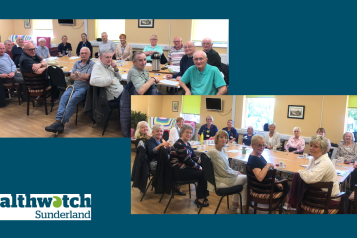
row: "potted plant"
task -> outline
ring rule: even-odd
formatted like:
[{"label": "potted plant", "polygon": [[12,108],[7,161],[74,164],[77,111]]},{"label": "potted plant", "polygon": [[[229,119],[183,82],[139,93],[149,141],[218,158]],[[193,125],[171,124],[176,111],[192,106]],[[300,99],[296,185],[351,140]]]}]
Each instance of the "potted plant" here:
[{"label": "potted plant", "polygon": [[135,111],[131,110],[131,133],[133,136],[133,133],[135,130],[137,126],[138,122],[143,121],[147,121],[147,115],[145,113],[141,113],[141,111]]}]

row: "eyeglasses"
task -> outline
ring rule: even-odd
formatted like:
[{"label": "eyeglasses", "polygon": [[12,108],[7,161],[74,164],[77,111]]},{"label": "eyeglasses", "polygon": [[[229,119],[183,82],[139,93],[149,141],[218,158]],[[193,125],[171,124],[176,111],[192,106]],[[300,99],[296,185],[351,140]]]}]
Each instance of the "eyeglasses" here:
[{"label": "eyeglasses", "polygon": [[153,40],[158,40],[156,39],[150,39]]},{"label": "eyeglasses", "polygon": [[175,43],[179,43],[181,41],[172,41]]},{"label": "eyeglasses", "polygon": [[182,48],[187,49],[193,48],[193,46],[185,46]]},{"label": "eyeglasses", "polygon": [[32,51],[36,51],[36,48],[31,48],[33,49],[27,49],[25,50]]},{"label": "eyeglasses", "polygon": [[194,58],[193,61],[204,61],[204,58]]},{"label": "eyeglasses", "polygon": [[301,132],[299,131],[294,131],[294,133]]}]

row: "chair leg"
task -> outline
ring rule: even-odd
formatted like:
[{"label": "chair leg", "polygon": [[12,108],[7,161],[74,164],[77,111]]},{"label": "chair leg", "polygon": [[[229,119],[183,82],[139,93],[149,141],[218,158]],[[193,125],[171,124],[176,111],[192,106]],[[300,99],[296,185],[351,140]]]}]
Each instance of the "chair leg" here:
[{"label": "chair leg", "polygon": [[229,210],[229,195],[227,195],[227,207]]},{"label": "chair leg", "polygon": [[258,203],[254,202],[254,214],[256,214],[256,213],[257,209],[256,211],[257,204]]},{"label": "chair leg", "polygon": [[51,113],[54,106],[54,100],[53,93],[51,90],[51,111],[50,111]]},{"label": "chair leg", "polygon": [[44,93],[43,97],[45,106],[45,111],[46,115],[48,115],[47,106],[46,100],[46,96]]},{"label": "chair leg", "polygon": [[189,186],[189,196],[191,199],[191,193],[190,184],[188,184]]},{"label": "chair leg", "polygon": [[252,205],[247,201],[245,212],[245,214],[248,214],[249,212],[249,207]]},{"label": "chair leg", "polygon": [[102,137],[104,135],[108,122],[113,110],[112,108],[111,110],[105,124],[103,130]]},{"label": "chair leg", "polygon": [[141,203],[147,191],[150,186],[150,185],[152,182],[152,177],[142,197],[140,201]]},{"label": "chair leg", "polygon": [[165,214],[168,207],[171,201],[171,200],[173,197],[174,192],[172,190],[172,194],[168,203],[165,209],[164,214]]},{"label": "chair leg", "polygon": [[75,126],[77,126],[77,122],[78,112],[78,108],[79,104],[77,104],[76,111],[76,115]]},{"label": "chair leg", "polygon": [[163,193],[159,201],[159,203],[160,203],[165,194]]},{"label": "chair leg", "polygon": [[214,214],[216,214],[218,210],[223,198],[225,197],[223,196],[222,196],[216,209]]},{"label": "chair leg", "polygon": [[35,101],[31,101],[33,102],[33,107],[35,107]]},{"label": "chair leg", "polygon": [[20,97],[21,93],[20,89],[19,91],[20,87],[18,87],[17,89],[18,101],[20,106],[21,104]]},{"label": "chair leg", "polygon": [[[242,211],[243,211],[242,202],[242,197],[240,193],[238,193],[240,198],[241,214],[243,214]],[[249,213],[249,209],[248,207],[248,211]],[[247,206],[247,205],[246,204],[246,206]]]},{"label": "chair leg", "polygon": [[27,102],[27,116],[29,116],[29,97],[28,95]]}]

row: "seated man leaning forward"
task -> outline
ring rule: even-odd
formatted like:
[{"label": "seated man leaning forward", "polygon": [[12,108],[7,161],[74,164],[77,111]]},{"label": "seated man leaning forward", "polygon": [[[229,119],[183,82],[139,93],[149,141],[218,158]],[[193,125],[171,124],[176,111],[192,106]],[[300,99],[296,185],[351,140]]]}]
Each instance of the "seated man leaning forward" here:
[{"label": "seated man leaning forward", "polygon": [[21,72],[29,73],[42,74],[47,68],[47,63],[41,58],[37,55],[36,54],[36,48],[33,43],[29,42],[30,43],[25,44],[24,51],[21,56],[19,62],[19,64]]},{"label": "seated man leaning forward", "polygon": [[[69,120],[69,119],[73,114],[76,108],[77,104],[81,102],[85,97],[88,87],[88,83],[93,67],[95,63],[88,58],[92,55],[88,47],[82,47],[80,53],[81,60],[77,61],[74,63],[70,77],[74,82],[73,87],[69,87],[63,94],[59,103],[59,107],[57,111],[56,120],[52,125],[45,127],[45,131],[56,133],[56,132],[61,133],[64,131],[64,126]],[[69,100],[72,90],[73,92],[71,99]],[[67,104],[67,109],[65,108]]]},{"label": "seated man leaning forward", "polygon": [[96,62],[93,69],[90,80],[90,85],[98,87],[106,87],[107,99],[109,101],[120,101],[121,94],[123,90],[123,87],[120,82],[121,79],[121,75],[118,68],[116,63],[112,59],[112,50],[102,50],[99,57],[100,61]]},{"label": "seated man leaning forward", "polygon": [[145,68],[147,60],[146,59],[146,55],[142,52],[137,52],[134,54],[133,61],[133,67],[129,70],[127,79],[129,84],[130,80],[134,85],[135,89],[139,95],[150,95],[151,93],[151,89],[153,89],[154,85],[152,84],[157,83],[161,82],[160,81],[158,77],[153,77],[149,78],[149,74],[146,72]]},{"label": "seated man leaning forward", "polygon": [[[195,65],[188,68],[184,74],[179,82],[180,86],[185,90],[185,95],[222,95],[226,93],[227,89],[226,84],[218,68],[207,64],[207,58],[206,54],[202,51],[196,51],[193,56],[193,60]],[[186,85],[186,84],[190,83],[191,87],[191,91]]]}]

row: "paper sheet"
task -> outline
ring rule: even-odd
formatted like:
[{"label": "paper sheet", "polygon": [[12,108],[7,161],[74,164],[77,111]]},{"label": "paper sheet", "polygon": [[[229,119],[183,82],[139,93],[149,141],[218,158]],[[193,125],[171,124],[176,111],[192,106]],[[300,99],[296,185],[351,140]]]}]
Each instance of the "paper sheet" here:
[{"label": "paper sheet", "polygon": [[125,79],[126,81],[128,74],[123,74],[121,75],[122,79]]},{"label": "paper sheet", "polygon": [[174,86],[178,84],[178,82],[176,81],[166,80],[162,80],[159,82],[165,84],[169,85],[173,85]]},{"label": "paper sheet", "polygon": [[57,60],[59,58],[57,57],[50,57],[45,60],[51,60],[49,61],[53,60]]},{"label": "paper sheet", "polygon": [[152,64],[150,63],[146,63],[146,66],[152,66]]},{"label": "paper sheet", "polygon": [[344,177],[348,172],[349,171],[339,170],[336,169],[336,171],[338,175],[339,176],[340,176]]},{"label": "paper sheet", "polygon": [[240,152],[237,150],[230,150],[226,152],[235,153]]},{"label": "paper sheet", "polygon": [[305,168],[309,165],[300,165],[301,167],[305,167]]},{"label": "paper sheet", "polygon": [[70,59],[79,59],[81,57],[74,56],[72,57],[68,58]]}]

